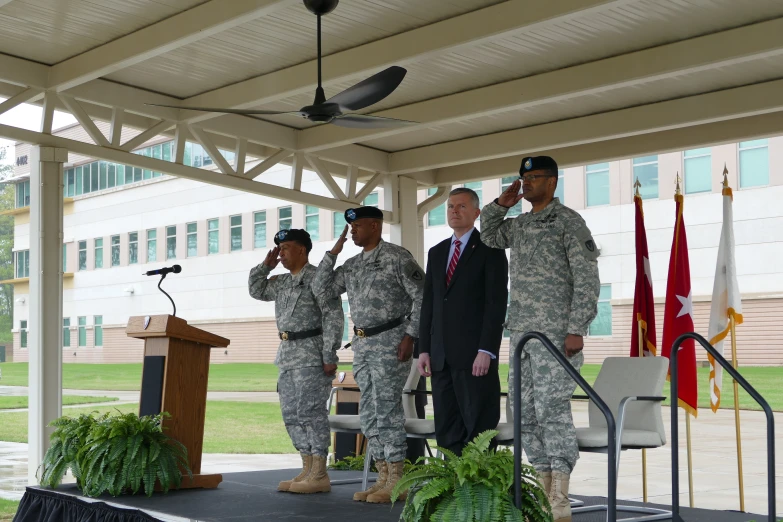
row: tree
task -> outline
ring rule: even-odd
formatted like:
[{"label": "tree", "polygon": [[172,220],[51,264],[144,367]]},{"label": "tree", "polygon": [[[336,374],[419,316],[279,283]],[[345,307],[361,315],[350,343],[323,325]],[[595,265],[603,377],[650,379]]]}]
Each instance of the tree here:
[{"label": "tree", "polygon": [[[12,279],[14,275],[13,253],[14,235],[14,217],[9,215],[0,215],[0,280]],[[14,288],[12,284],[2,284],[0,288],[0,342],[10,342],[12,338],[11,329],[13,321],[13,310]],[[13,209],[15,204],[15,185],[2,183],[0,187],[0,212]],[[13,165],[6,162],[9,147],[0,147],[0,183],[13,175]]]}]

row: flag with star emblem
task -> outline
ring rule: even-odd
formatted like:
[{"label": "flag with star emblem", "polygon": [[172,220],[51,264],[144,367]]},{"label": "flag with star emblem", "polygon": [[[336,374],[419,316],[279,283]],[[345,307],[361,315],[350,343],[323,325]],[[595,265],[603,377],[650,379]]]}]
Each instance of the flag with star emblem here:
[{"label": "flag with star emblem", "polygon": [[[670,358],[673,343],[680,335],[694,331],[691,286],[687,241],[683,213],[683,196],[678,193],[675,197],[676,209],[676,219],[668,274],[663,327],[663,345],[662,356]],[[678,353],[678,386],[679,406],[695,417],[697,416],[697,379],[695,345],[693,339],[688,339],[680,345]]]},{"label": "flag with star emblem", "polygon": [[643,356],[653,356],[657,354],[656,347],[656,330],[652,280],[641,196],[635,196],[635,240],[636,262],[636,275],[633,312],[631,347],[630,353],[631,357],[639,357],[640,335],[642,336]]},{"label": "flag with star emblem", "polygon": [[[741,296],[738,286],[734,253],[735,249],[733,232],[732,191],[726,184],[723,189],[723,221],[718,252],[708,332],[709,341],[719,353],[723,354],[723,342],[730,329],[729,317],[733,317],[736,325],[743,323],[741,300]],[[713,412],[717,412],[720,404],[722,381],[722,367],[716,364],[712,356],[708,355],[710,366],[710,405]]]}]

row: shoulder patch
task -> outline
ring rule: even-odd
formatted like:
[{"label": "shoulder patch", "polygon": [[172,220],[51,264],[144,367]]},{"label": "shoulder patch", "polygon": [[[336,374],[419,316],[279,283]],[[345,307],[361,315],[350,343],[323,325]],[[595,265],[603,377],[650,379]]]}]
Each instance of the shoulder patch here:
[{"label": "shoulder patch", "polygon": [[579,242],[581,246],[582,251],[587,259],[594,261],[599,257],[600,253],[589,229],[586,225],[581,225],[574,233],[574,235]]},{"label": "shoulder patch", "polygon": [[423,282],[424,278],[424,273],[415,260],[411,258],[411,259],[406,262],[403,271],[405,277],[416,282]]}]

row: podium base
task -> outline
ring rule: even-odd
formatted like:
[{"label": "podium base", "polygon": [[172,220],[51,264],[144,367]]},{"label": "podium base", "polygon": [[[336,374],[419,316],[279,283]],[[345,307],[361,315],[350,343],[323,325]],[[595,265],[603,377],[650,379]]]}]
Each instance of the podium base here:
[{"label": "podium base", "polygon": [[[183,489],[194,489],[198,488],[209,489],[216,489],[223,479],[221,474],[194,474],[192,481],[186,474],[183,478],[179,488],[170,487],[170,490]],[[155,491],[163,491],[159,484],[156,484]]]}]

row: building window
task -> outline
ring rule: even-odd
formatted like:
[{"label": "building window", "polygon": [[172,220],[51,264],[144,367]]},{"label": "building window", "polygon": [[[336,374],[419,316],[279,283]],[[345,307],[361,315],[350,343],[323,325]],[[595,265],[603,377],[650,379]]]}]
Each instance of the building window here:
[{"label": "building window", "polygon": [[479,201],[479,208],[481,208],[483,204],[483,183],[480,181],[474,182],[465,183],[463,187],[471,189],[477,193]]},{"label": "building window", "polygon": [[30,205],[30,181],[28,180],[23,182],[16,184],[16,208],[26,207]]},{"label": "building window", "polygon": [[287,230],[291,228],[292,224],[292,207],[288,206],[289,207],[279,207],[278,212],[279,230]]},{"label": "building window", "polygon": [[230,216],[230,252],[238,251],[242,249],[242,216],[240,215]]},{"label": "building window", "polygon": [[[446,219],[445,203],[429,211],[427,215],[427,219],[428,227],[431,227],[445,225]],[[427,190],[427,195],[430,196],[434,195],[437,191],[437,187],[432,187]]]},{"label": "building window", "polygon": [[207,221],[208,235],[208,255],[213,254],[219,254],[219,219],[215,218]]},{"label": "building window", "polygon": [[655,155],[638,158],[634,158],[632,162],[633,166],[633,185],[638,178],[641,185],[639,191],[642,199],[649,199],[658,198],[658,156]]},{"label": "building window", "polygon": [[684,189],[686,194],[690,194],[711,191],[712,187],[711,174],[711,148],[702,148],[684,151]]},{"label": "building window", "polygon": [[319,208],[314,206],[306,205],[305,208],[305,229],[310,235],[312,241],[315,242],[319,240]]},{"label": "building window", "polygon": [[166,229],[166,259],[176,259],[176,226],[167,226]]},{"label": "building window", "polygon": [[95,238],[94,241],[94,268],[98,269],[103,267],[103,238]]},{"label": "building window", "polygon": [[558,176],[556,189],[554,195],[560,202],[560,203],[564,203],[564,170],[559,168],[558,172]]},{"label": "building window", "polygon": [[769,184],[769,164],[768,139],[752,140],[739,143],[740,188],[747,188],[761,186],[765,186]]},{"label": "building window", "polygon": [[[509,176],[501,178],[501,193],[505,191],[513,182],[519,180],[519,176]],[[509,209],[507,213],[507,217],[512,217],[520,215],[522,212],[521,208],[522,204],[521,201],[514,206]]]},{"label": "building window", "polygon": [[338,212],[333,212],[333,238],[335,239],[339,237],[342,233],[347,223],[344,216],[344,213]]},{"label": "building window", "polygon": [[606,205],[610,204],[609,162],[600,164],[588,165],[586,168],[586,203],[588,207],[593,206]]},{"label": "building window", "polygon": [[70,329],[70,318],[63,318],[63,347],[70,347],[71,342]]},{"label": "building window", "polygon": [[601,285],[598,303],[598,314],[589,327],[589,336],[612,336],[612,318],[611,295],[612,291],[611,284],[606,285]]},{"label": "building window", "polygon": [[75,177],[74,168],[64,170],[64,183],[65,185],[64,189],[64,193],[65,197],[73,197],[75,194]]},{"label": "building window", "polygon": [[78,347],[86,347],[87,343],[86,342],[86,317],[77,317],[78,329]]},{"label": "building window", "polygon": [[116,235],[111,237],[111,267],[120,266],[120,235]]},{"label": "building window", "polygon": [[266,246],[266,211],[254,212],[254,248],[262,248]]},{"label": "building window", "polygon": [[103,347],[103,337],[102,316],[94,316],[94,347]]},{"label": "building window", "polygon": [[136,264],[138,263],[138,232],[132,232],[128,234],[129,248],[129,265]]},{"label": "building window", "polygon": [[347,342],[349,339],[349,324],[348,324],[350,312],[349,304],[347,300],[342,300],[342,307],[344,316],[343,335],[343,342]]},{"label": "building window", "polygon": [[86,270],[87,264],[87,241],[78,241],[78,271]]},{"label": "building window", "polygon": [[378,192],[373,192],[367,196],[364,200],[363,202],[363,206],[372,206],[377,208],[379,203],[379,196]]},{"label": "building window", "polygon": [[20,336],[21,348],[28,348],[28,322],[25,320],[20,320]]},{"label": "building window", "polygon": [[187,257],[193,257],[197,256],[197,223],[187,223]]},{"label": "building window", "polygon": [[157,257],[157,238],[156,240],[157,233],[156,229],[150,229],[146,231],[147,237],[147,263],[155,262]]},{"label": "building window", "polygon": [[24,278],[29,277],[29,250],[23,250],[15,252],[16,260],[16,278]]}]

